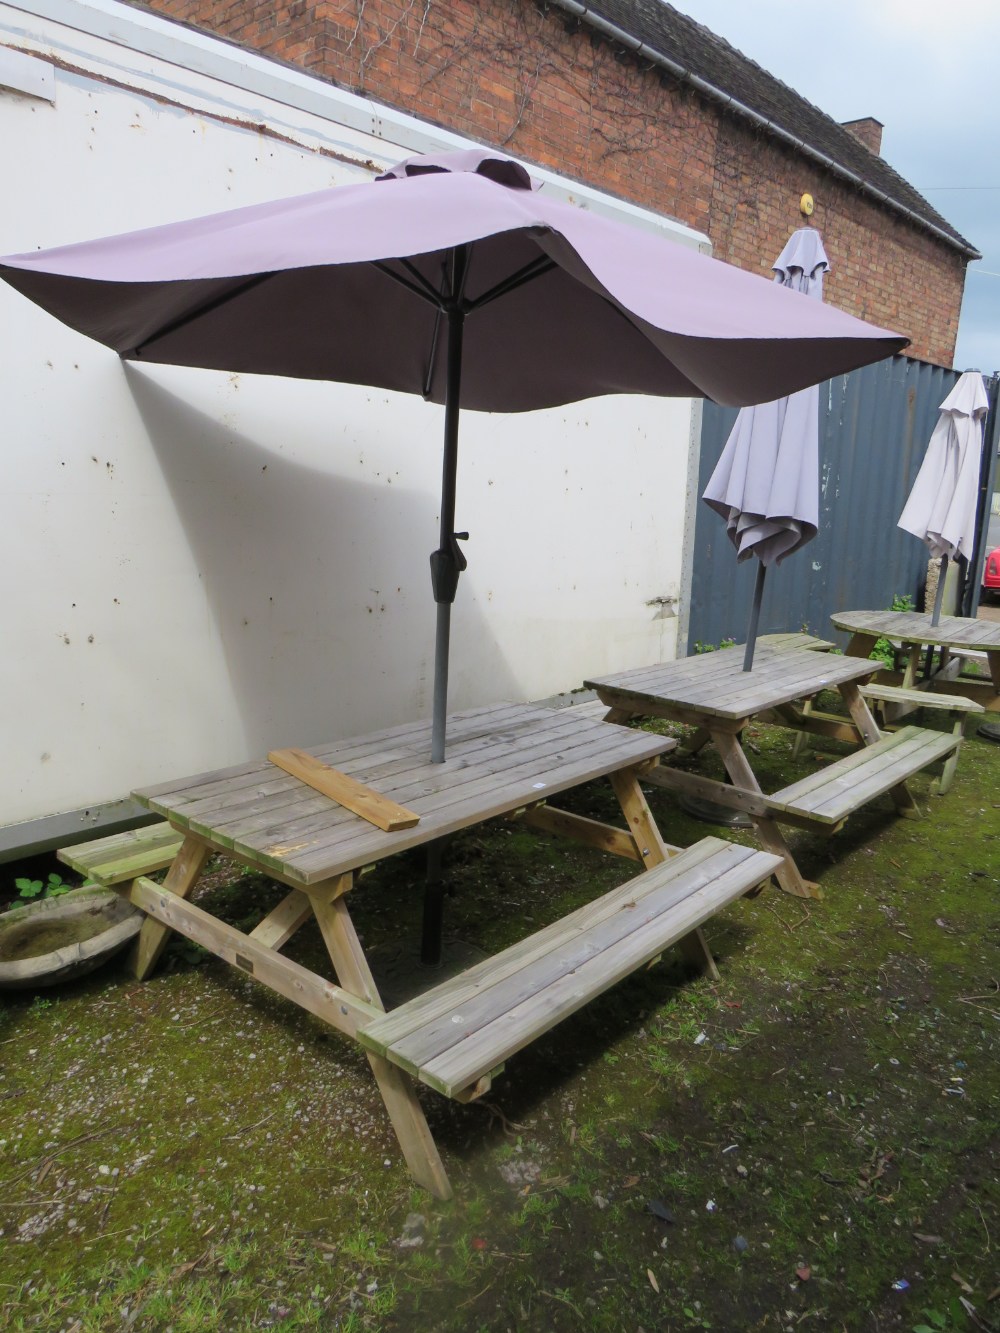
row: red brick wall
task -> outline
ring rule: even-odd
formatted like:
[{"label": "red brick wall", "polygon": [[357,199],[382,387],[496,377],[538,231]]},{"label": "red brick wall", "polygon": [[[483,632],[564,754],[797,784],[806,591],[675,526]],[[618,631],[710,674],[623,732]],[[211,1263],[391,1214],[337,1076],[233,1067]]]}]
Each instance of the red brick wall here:
[{"label": "red brick wall", "polygon": [[816,198],[813,222],[821,229],[832,266],[825,297],[842,308],[904,333],[912,339],[911,355],[948,365],[952,363],[966,263],[958,253],[749,126],[603,41],[554,6],[547,14],[528,0],[273,0],[152,0],[150,8],[308,69],[339,85],[668,215],[710,235],[717,257],[766,273],[791,230],[803,223],[797,204],[805,191]]}]

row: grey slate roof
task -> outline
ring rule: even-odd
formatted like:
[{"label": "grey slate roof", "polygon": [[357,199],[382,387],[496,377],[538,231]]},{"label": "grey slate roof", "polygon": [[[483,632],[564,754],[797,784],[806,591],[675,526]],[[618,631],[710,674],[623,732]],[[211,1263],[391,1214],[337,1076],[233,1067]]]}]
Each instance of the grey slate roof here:
[{"label": "grey slate roof", "polygon": [[585,23],[601,18],[692,75],[711,85],[848,172],[860,178],[874,193],[882,194],[971,257],[979,254],[924,198],[881,157],[874,154],[832,118],[705,27],[660,0],[573,0],[554,0],[559,7],[576,14]]}]

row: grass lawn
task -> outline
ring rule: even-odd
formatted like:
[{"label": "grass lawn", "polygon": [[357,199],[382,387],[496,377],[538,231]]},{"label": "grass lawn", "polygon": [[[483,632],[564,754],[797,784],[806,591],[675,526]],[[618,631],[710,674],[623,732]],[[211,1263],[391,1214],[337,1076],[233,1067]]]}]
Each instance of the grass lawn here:
[{"label": "grass lawn", "polygon": [[[824,901],[806,903],[771,889],[735,904],[706,927],[723,981],[688,976],[674,958],[626,982],[513,1059],[482,1104],[456,1105],[428,1093],[425,1104],[456,1193],[439,1204],[410,1183],[362,1052],[323,1025],[187,943],[173,942],[155,976],[138,985],[118,960],[85,980],[45,992],[7,992],[0,1010],[0,1329],[76,1333],[104,1330],[572,1330],[1000,1330],[1000,1192],[996,1178],[1000,1111],[1000,745],[975,737],[974,723],[950,794],[934,798],[923,775],[911,784],[925,818],[903,821],[883,796],[830,840],[790,833],[803,874],[821,883]],[[447,934],[491,953],[634,874],[631,864],[498,823],[452,840],[447,856]],[[376,960],[410,950],[419,936],[422,861],[405,854],[360,881],[353,916]],[[249,929],[284,891],[219,859],[200,900],[225,920]],[[763,770],[789,781],[816,760],[792,760],[789,734],[762,725],[749,736]],[[648,798],[666,839],[686,846],[713,829],[687,818],[667,794],[653,789]],[[574,809],[610,819],[616,807],[606,783],[575,792]],[[322,941],[306,927],[288,951],[317,966]]]}]

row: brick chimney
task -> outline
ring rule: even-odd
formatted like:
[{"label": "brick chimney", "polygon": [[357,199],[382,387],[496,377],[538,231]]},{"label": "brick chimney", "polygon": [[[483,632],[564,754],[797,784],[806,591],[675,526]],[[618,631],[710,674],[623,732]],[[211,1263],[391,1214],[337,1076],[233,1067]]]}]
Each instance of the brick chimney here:
[{"label": "brick chimney", "polygon": [[871,152],[876,155],[880,155],[882,132],[884,127],[883,123],[872,117],[866,117],[842,123],[843,126]]}]

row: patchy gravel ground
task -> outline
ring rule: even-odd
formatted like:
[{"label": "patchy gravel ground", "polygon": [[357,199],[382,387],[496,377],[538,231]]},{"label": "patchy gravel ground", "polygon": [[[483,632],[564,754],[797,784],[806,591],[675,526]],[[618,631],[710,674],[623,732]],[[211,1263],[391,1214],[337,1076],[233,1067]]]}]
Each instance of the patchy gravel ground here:
[{"label": "patchy gravel ground", "polygon": [[[362,1053],[306,1015],[186,943],[174,943],[155,977],[140,986],[115,962],[86,980],[48,992],[7,994],[0,1019],[0,1328],[88,1333],[92,1330],[595,1330],[1000,1329],[1000,1196],[997,1183],[1000,1004],[1000,745],[970,738],[949,796],[926,799],[926,782],[913,784],[927,817],[919,823],[896,819],[886,797],[829,842],[795,836],[802,872],[822,882],[825,901],[806,904],[771,891],[726,910],[707,930],[724,977],[720,985],[687,976],[671,961],[628,981],[513,1060],[483,1105],[458,1106],[428,1094],[427,1111],[455,1188],[455,1200],[439,1205],[410,1184]],[[491,952],[628,877],[630,865],[498,824],[453,841],[448,856],[448,929],[461,941]],[[421,863],[406,855],[362,880],[354,916],[376,957],[418,937]],[[219,861],[202,900],[226,920],[249,928],[282,892]],[[686,845],[707,832],[658,791],[649,796],[666,837]],[[764,767],[791,771],[788,736],[763,726],[751,737]],[[614,798],[598,783],[575,794],[576,809],[610,817]],[[303,930],[290,953],[320,967],[320,937]]]}]

